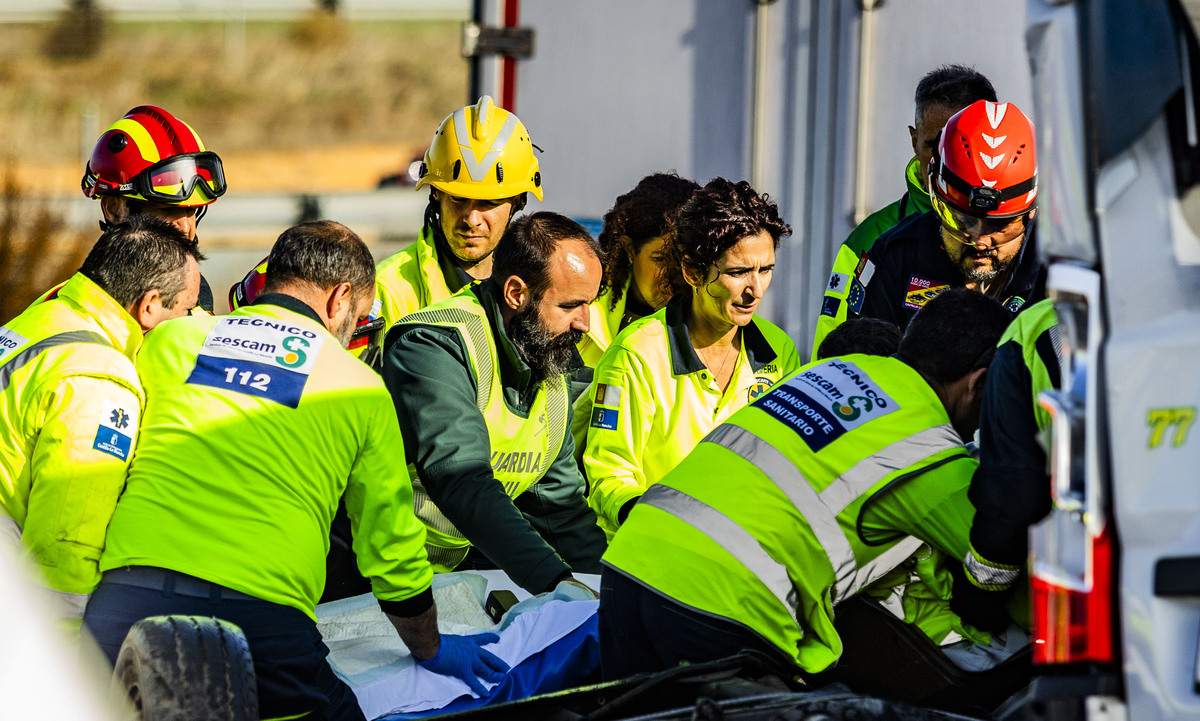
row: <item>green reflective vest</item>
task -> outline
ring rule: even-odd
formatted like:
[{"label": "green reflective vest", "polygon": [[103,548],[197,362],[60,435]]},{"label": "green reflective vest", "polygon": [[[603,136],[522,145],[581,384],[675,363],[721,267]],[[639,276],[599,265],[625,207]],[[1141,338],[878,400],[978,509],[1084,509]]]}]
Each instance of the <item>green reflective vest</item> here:
[{"label": "green reflective vest", "polygon": [[47,294],[0,329],[0,463],[0,516],[7,516],[16,525],[24,545],[50,586],[67,605],[62,614],[81,618],[85,599],[99,581],[98,563],[109,521],[124,482],[127,465],[136,445],[143,391],[132,361],[144,338],[140,326],[112,297],[80,272],[59,288]]},{"label": "green reflective vest", "polygon": [[854,355],[805,367],[713,431],[687,458],[645,493],[611,543],[603,560],[607,565],[680,604],[742,624],[781,649],[807,672],[823,671],[840,656],[842,645],[833,625],[835,604],[856,594],[915,555],[926,556],[925,542],[957,559],[966,546],[972,513],[965,491],[975,467],[936,394],[914,370],[896,359]]},{"label": "green reflective vest", "polygon": [[[572,416],[566,375],[542,383],[525,417],[511,410],[505,402],[501,378],[498,351],[486,311],[473,292],[463,292],[403,318],[400,324],[431,325],[455,329],[465,346],[476,388],[476,405],[487,425],[492,473],[510,498],[515,498],[543,477],[560,452]],[[427,525],[427,553],[436,572],[451,571],[466,557],[470,542],[433,503],[419,477],[415,465],[410,464],[409,471],[414,481],[414,506],[417,516]]]}]

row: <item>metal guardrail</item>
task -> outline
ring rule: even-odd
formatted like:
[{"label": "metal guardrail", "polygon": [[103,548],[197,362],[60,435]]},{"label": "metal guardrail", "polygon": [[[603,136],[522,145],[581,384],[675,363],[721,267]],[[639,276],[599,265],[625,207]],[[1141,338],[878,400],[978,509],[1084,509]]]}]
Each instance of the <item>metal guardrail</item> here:
[{"label": "metal guardrail", "polygon": [[[280,232],[303,219],[331,219],[345,224],[365,239],[390,241],[411,239],[419,233],[429,196],[405,187],[353,193],[302,194],[228,194],[210,207],[200,226],[205,242],[258,237],[275,238]],[[80,196],[28,198],[32,208],[44,208],[62,216],[69,227],[83,229],[97,228],[100,212],[98,202]]]},{"label": "metal guardrail", "polygon": [[[192,21],[198,20],[217,21],[265,20],[289,19],[319,7],[316,0],[222,0],[205,2],[201,0],[98,0],[98,5],[117,20]],[[340,0],[339,13],[347,19],[434,20],[468,20],[472,15],[472,0]],[[67,0],[3,0],[0,4],[0,22],[37,22],[49,20],[68,6]]]}]

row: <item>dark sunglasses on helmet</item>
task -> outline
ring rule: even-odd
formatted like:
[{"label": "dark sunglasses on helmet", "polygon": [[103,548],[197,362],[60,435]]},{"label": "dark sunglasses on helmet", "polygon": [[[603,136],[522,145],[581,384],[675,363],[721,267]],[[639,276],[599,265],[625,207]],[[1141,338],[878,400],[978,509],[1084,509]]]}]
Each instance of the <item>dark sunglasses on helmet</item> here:
[{"label": "dark sunglasses on helmet", "polygon": [[155,163],[138,174],[132,181],[133,189],[148,201],[175,204],[188,200],[197,189],[212,201],[225,193],[226,185],[222,164],[216,153],[207,151],[177,155]]}]

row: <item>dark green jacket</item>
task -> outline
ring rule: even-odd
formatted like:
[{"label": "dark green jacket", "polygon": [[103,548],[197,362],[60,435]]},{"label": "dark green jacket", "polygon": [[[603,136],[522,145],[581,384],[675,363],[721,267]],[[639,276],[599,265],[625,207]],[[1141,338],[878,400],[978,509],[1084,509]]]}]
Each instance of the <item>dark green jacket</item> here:
[{"label": "dark green jacket", "polygon": [[[476,404],[476,383],[465,347],[456,330],[440,326],[407,324],[393,327],[385,341],[383,377],[395,403],[405,447],[405,457],[413,463],[431,499],[471,543],[522,587],[534,594],[549,590],[570,572],[598,572],[600,558],[606,541],[583,497],[583,481],[573,457],[574,445],[568,425],[560,452],[540,481],[513,500],[493,477],[487,426]],[[506,404],[513,413],[526,414],[537,391],[531,371],[508,338],[500,312],[498,291],[493,281],[485,281],[461,292],[474,292],[487,311],[500,358],[499,374]]]}]

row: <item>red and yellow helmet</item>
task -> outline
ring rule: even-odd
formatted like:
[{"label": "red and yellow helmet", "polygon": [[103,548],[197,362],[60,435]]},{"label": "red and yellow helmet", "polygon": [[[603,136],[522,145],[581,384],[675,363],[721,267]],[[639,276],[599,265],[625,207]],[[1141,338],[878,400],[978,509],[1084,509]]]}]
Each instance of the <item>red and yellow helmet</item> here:
[{"label": "red and yellow helmet", "polygon": [[101,135],[88,162],[81,184],[84,195],[93,198],[103,195],[114,195],[152,204],[191,207],[207,206],[225,193],[226,185],[220,157],[206,149],[200,138],[191,127],[161,108],[146,105],[133,108]]},{"label": "red and yellow helmet", "polygon": [[1015,104],[978,100],[952,116],[939,134],[929,167],[928,189],[932,203],[942,221],[953,230],[975,235],[1006,226],[1022,216],[1031,214],[1036,207],[1037,179],[1034,126]]},{"label": "red and yellow helmet", "polygon": [[541,201],[543,197],[539,164],[526,128],[515,115],[494,105],[491,97],[485,95],[473,106],[467,106],[454,112],[440,124],[421,165],[416,190],[428,184],[452,196],[483,200],[500,200],[531,192]]}]

